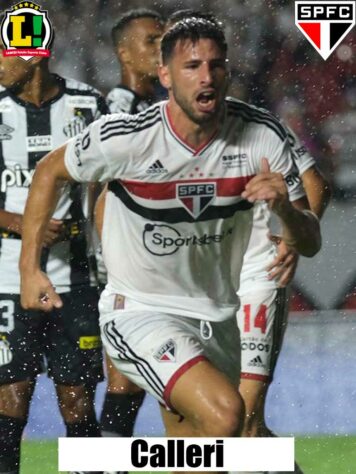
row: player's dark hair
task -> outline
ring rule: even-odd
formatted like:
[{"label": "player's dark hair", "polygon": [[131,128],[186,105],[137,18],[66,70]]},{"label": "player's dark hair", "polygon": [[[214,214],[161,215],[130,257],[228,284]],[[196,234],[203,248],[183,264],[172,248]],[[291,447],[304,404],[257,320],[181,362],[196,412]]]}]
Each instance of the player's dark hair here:
[{"label": "player's dark hair", "polygon": [[194,18],[186,18],[173,25],[164,35],[161,42],[161,47],[162,63],[166,65],[171,58],[176,45],[180,41],[190,40],[194,44],[201,39],[209,39],[214,40],[221,51],[226,55],[227,51],[227,45],[223,29],[221,27],[218,23],[213,22],[206,19],[192,17]]},{"label": "player's dark hair", "polygon": [[199,10],[186,8],[188,9],[183,9],[175,11],[167,18],[166,25],[171,27],[178,22],[190,18],[200,18],[205,19],[221,27],[221,23],[213,13],[209,11],[205,12]]},{"label": "player's dark hair", "polygon": [[142,8],[134,9],[129,11],[122,15],[112,29],[111,33],[112,41],[115,48],[118,45],[122,39],[124,31],[130,24],[134,20],[145,18],[151,18],[157,21],[163,25],[164,21],[162,16],[157,12],[153,10]]}]

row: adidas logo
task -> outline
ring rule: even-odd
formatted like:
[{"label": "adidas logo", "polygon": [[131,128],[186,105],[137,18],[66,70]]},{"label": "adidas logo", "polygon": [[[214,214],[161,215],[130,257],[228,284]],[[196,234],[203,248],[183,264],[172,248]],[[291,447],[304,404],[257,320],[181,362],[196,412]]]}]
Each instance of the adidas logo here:
[{"label": "adidas logo", "polygon": [[147,174],[160,174],[169,172],[164,168],[160,160],[156,160],[146,171]]},{"label": "adidas logo", "polygon": [[264,365],[260,356],[256,356],[255,358],[251,360],[248,364],[248,366],[259,367],[264,367]]}]

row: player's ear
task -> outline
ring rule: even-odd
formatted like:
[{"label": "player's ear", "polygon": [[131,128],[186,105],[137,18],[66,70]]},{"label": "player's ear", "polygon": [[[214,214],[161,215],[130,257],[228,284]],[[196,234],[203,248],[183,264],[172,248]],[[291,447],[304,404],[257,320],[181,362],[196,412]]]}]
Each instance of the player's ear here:
[{"label": "player's ear", "polygon": [[158,75],[160,82],[164,88],[165,87],[168,90],[172,89],[171,88],[171,78],[169,69],[168,65],[166,65],[160,64],[158,68]]},{"label": "player's ear", "polygon": [[116,49],[116,52],[120,62],[123,64],[127,64],[131,62],[131,55],[129,49],[125,47],[121,46]]}]

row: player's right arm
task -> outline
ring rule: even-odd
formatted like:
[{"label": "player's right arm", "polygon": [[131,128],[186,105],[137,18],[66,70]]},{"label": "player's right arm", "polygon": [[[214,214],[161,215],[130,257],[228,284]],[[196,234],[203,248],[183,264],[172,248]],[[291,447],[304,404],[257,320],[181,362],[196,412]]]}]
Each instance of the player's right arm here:
[{"label": "player's right arm", "polygon": [[27,309],[36,309],[48,311],[61,306],[61,301],[47,277],[40,269],[40,256],[46,227],[54,211],[63,185],[68,181],[87,182],[104,182],[123,176],[123,167],[127,167],[127,160],[123,163],[122,156],[127,156],[129,152],[124,146],[128,147],[130,142],[115,136],[106,141],[103,135],[109,126],[110,134],[113,127],[127,119],[118,115],[106,115],[91,124],[79,135],[72,139],[68,143],[48,154],[38,163],[33,178],[24,214],[22,233],[22,248],[20,260],[22,305]]},{"label": "player's right arm", "polygon": [[38,163],[33,178],[22,222],[22,249],[20,259],[21,285],[21,304],[26,309],[36,309],[48,311],[62,306],[61,299],[56,293],[46,274],[40,270],[40,257],[45,235],[46,229],[57,204],[61,188],[66,181],[71,181],[72,179],[64,163],[65,145],[50,153]]}]

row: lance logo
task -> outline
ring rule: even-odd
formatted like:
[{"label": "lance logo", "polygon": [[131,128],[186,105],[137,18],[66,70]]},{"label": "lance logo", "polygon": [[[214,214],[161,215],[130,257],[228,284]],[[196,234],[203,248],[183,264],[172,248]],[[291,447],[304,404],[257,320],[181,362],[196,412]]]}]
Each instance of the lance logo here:
[{"label": "lance logo", "polygon": [[325,61],[346,36],[355,24],[355,1],[295,1],[295,23],[298,28],[322,57]]},{"label": "lance logo", "polygon": [[177,184],[176,190],[176,194],[178,198],[182,203],[188,212],[195,218],[196,218],[207,208],[209,204],[216,195],[216,183],[186,183],[184,184]]},{"label": "lance logo", "polygon": [[1,35],[5,48],[3,51],[3,56],[18,56],[27,62],[34,57],[49,57],[50,53],[49,46],[53,36],[53,29],[46,10],[41,10],[40,6],[34,3],[26,1],[13,6],[11,11],[6,11],[1,27]]}]

